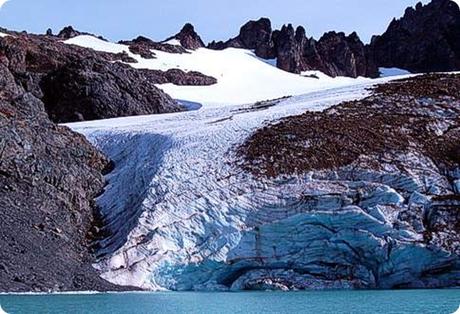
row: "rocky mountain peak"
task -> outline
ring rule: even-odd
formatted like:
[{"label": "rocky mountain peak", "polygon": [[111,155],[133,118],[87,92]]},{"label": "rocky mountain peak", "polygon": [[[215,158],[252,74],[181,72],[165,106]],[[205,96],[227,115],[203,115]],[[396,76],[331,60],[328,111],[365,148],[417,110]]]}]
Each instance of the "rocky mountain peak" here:
[{"label": "rocky mountain peak", "polygon": [[66,26],[68,27],[64,27],[58,34],[57,37],[64,39],[68,39],[73,38],[82,34],[82,33],[76,30],[71,26]]},{"label": "rocky mountain peak", "polygon": [[149,44],[153,42],[151,39],[144,36],[139,36],[132,40],[134,43],[143,44]]},{"label": "rocky mountain peak", "polygon": [[179,40],[182,46],[187,49],[194,50],[198,49],[199,48],[205,47],[204,43],[201,38],[197,33],[195,30],[193,25],[189,23],[186,23],[183,27],[179,33],[174,36],[167,39],[166,41],[170,40],[175,39]]},{"label": "rocky mountain peak", "polygon": [[306,31],[304,27],[302,26],[298,26],[296,29],[295,33],[295,37],[297,41],[300,41],[306,38]]},{"label": "rocky mountain peak", "polygon": [[460,69],[460,8],[453,0],[434,0],[425,6],[419,3],[413,8],[408,8],[402,18],[393,20],[384,34],[373,38],[370,46],[375,62],[381,67],[398,67],[414,72],[424,72],[451,71]]},{"label": "rocky mountain peak", "polygon": [[271,21],[267,18],[261,18],[256,21],[250,21],[241,27],[239,35],[241,41],[245,47],[252,47],[249,49],[255,49],[260,46],[269,43],[271,39],[272,29],[271,25]]}]

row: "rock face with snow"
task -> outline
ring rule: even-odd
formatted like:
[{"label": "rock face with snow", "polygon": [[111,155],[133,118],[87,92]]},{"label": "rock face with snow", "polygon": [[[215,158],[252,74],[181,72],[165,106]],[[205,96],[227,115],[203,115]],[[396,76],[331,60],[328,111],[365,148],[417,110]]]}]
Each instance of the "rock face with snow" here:
[{"label": "rock face with snow", "polygon": [[53,37],[36,35],[20,34],[15,34],[0,39],[0,50],[9,69],[26,90],[44,102],[53,121],[64,122],[117,117],[122,116],[174,112],[184,109],[154,84],[161,83],[174,83],[180,85],[211,85],[217,82],[214,78],[195,72],[188,73],[180,70],[170,71],[153,71],[133,68],[120,62],[130,63],[137,62],[126,53],[117,53],[97,52],[93,50],[66,44]]},{"label": "rock face with snow", "polygon": [[44,104],[30,93],[24,91],[8,68],[7,59],[3,56],[0,62],[0,156],[0,292],[32,292],[96,290],[119,290],[123,289],[101,280],[91,265],[94,261],[90,246],[97,236],[95,225],[97,219],[93,199],[102,192],[105,182],[103,174],[110,164],[108,159],[97,150],[82,136],[73,132],[66,127],[58,126],[49,120]]},{"label": "rock face with snow", "polygon": [[378,75],[376,65],[368,60],[367,50],[356,33],[347,36],[343,33],[330,32],[326,34],[318,41],[307,37],[305,29],[301,26],[295,29],[291,24],[285,25],[279,30],[272,31],[271,22],[266,17],[256,21],[250,21],[241,28],[240,33],[237,37],[226,42],[211,42],[208,47],[212,49],[222,49],[230,47],[254,50],[257,56],[266,59],[276,59],[278,68],[294,73],[299,73],[309,70],[318,70],[333,77],[340,76],[347,76],[351,77],[366,76],[374,77]]},{"label": "rock face with snow", "polygon": [[256,55],[265,59],[272,59],[276,58],[276,52],[274,48],[274,44],[272,38],[272,32],[271,21],[266,18],[262,18],[256,21],[250,21],[241,27],[239,35],[237,37],[226,42],[211,42],[207,47],[211,49],[221,50],[229,47],[240,48],[255,50]]},{"label": "rock face with snow", "polygon": [[277,59],[277,66],[281,69],[294,73],[300,73],[307,70],[318,70],[330,76],[344,76],[355,77],[359,76],[378,77],[378,67],[391,68],[399,68],[414,72],[453,71],[460,69],[460,11],[457,3],[450,0],[434,0],[425,6],[420,3],[415,8],[409,7],[402,18],[398,20],[394,19],[384,34],[380,36],[374,36],[370,45],[364,45],[355,32],[347,36],[343,33],[331,32],[326,33],[318,40],[306,36],[305,28],[299,26],[296,30],[291,24],[285,25],[279,30],[272,31],[270,20],[266,18],[246,23],[241,29],[238,36],[225,42],[211,42],[208,48],[220,50],[230,47],[254,50],[257,56],[266,59]]},{"label": "rock face with snow", "polygon": [[370,46],[376,63],[382,67],[393,67],[402,68],[414,72],[424,72],[460,70],[460,10],[458,4],[450,0],[434,0],[426,5],[418,4],[415,8],[408,8],[401,19],[393,20],[384,34],[373,38]]}]

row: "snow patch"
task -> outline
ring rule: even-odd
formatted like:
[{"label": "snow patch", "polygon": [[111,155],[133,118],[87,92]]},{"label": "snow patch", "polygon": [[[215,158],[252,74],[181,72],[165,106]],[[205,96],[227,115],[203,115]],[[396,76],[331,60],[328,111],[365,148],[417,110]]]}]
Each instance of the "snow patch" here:
[{"label": "snow patch", "polygon": [[93,49],[97,51],[101,51],[115,54],[124,52],[129,53],[129,47],[126,45],[118,44],[105,41],[90,35],[80,35],[65,41],[66,44],[69,44]]},{"label": "snow patch", "polygon": [[173,39],[175,38],[171,39],[167,41],[163,42],[163,44],[167,44],[175,46],[182,46],[179,40],[177,39]]}]

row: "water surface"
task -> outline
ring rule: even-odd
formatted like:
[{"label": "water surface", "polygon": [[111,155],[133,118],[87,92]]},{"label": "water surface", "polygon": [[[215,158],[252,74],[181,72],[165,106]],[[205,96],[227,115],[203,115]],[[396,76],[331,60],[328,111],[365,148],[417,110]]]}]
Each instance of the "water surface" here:
[{"label": "water surface", "polygon": [[313,313],[317,314],[328,313],[383,313],[387,314],[424,313],[454,313],[460,305],[460,289],[456,290],[421,290],[399,291],[337,291],[315,292],[254,292],[232,293],[174,293],[170,292],[152,293],[102,294],[86,295],[0,295],[0,303],[4,310],[10,314],[31,313],[100,313],[104,314],[129,313],[195,313],[199,314],[214,313],[224,314],[229,313]]}]

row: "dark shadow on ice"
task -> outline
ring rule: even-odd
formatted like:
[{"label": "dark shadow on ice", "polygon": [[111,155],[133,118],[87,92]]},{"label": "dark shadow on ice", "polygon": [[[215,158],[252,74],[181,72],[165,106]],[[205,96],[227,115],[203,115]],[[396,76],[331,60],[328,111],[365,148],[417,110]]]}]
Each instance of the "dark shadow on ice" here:
[{"label": "dark shadow on ice", "polygon": [[106,176],[108,183],[103,194],[98,198],[96,202],[100,210],[102,228],[99,233],[100,239],[95,245],[96,253],[99,258],[114,252],[123,246],[129,234],[137,224],[140,216],[146,208],[143,203],[148,193],[152,190],[158,201],[162,194],[159,188],[152,184],[152,180],[156,174],[166,151],[171,147],[171,138],[162,135],[143,133],[119,133],[115,134],[107,134],[97,138],[97,145],[114,163],[114,170]]},{"label": "dark shadow on ice", "polygon": [[188,111],[194,111],[198,110],[202,108],[202,104],[195,102],[193,102],[185,100],[176,99],[177,102]]}]

